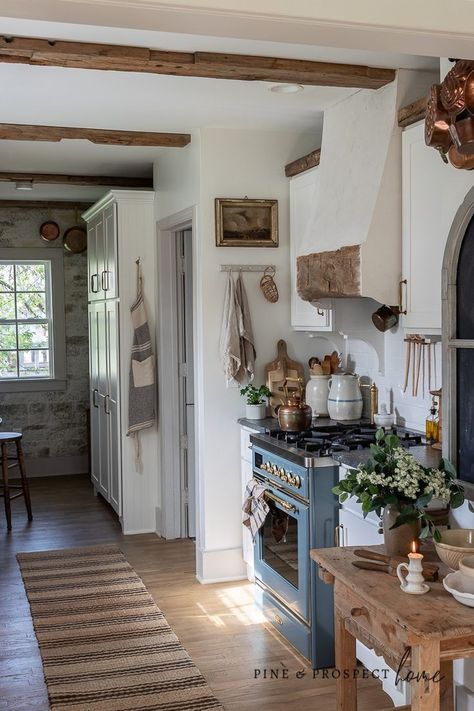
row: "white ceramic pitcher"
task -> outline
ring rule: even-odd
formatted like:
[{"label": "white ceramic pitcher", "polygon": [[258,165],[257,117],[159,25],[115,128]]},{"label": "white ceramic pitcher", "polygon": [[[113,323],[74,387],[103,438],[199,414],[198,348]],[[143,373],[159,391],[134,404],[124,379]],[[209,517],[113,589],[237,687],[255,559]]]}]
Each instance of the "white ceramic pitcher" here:
[{"label": "white ceramic pitcher", "polygon": [[345,420],[357,420],[361,418],[363,406],[361,390],[359,385],[358,376],[350,374],[333,374],[329,380],[328,412],[331,419],[342,421]]},{"label": "white ceramic pitcher", "polygon": [[314,375],[312,374],[306,386],[306,402],[312,409],[312,413],[313,417],[328,416],[328,406],[329,384],[330,375]]}]

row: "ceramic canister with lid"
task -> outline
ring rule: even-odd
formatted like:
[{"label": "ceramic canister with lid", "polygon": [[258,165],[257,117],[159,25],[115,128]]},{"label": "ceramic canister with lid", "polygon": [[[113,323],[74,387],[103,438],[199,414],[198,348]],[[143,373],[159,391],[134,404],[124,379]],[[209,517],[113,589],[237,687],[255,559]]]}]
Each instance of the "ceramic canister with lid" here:
[{"label": "ceramic canister with lid", "polygon": [[306,402],[312,409],[312,413],[313,417],[328,416],[328,406],[329,384],[330,375],[315,375],[311,374],[306,386]]},{"label": "ceramic canister with lid", "polygon": [[343,420],[357,420],[361,418],[363,406],[363,401],[358,379],[357,375],[347,374],[333,374],[329,380],[328,412],[331,419],[342,421]]}]

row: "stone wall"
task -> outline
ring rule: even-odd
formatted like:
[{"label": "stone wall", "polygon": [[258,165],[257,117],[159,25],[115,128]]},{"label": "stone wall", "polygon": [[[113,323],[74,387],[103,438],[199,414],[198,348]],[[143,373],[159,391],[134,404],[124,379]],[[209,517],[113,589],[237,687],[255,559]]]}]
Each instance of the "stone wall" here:
[{"label": "stone wall", "polygon": [[[22,431],[25,453],[28,459],[28,473],[42,475],[86,472],[88,467],[88,441],[87,412],[89,405],[88,345],[87,288],[87,253],[75,255],[64,251],[62,240],[64,230],[76,224],[78,218],[74,209],[29,209],[0,207],[0,247],[24,248],[28,247],[60,250],[64,256],[66,351],[67,388],[62,391],[49,391],[4,393],[0,382],[0,417],[4,418],[0,429]],[[46,220],[55,220],[61,228],[61,235],[55,242],[47,243],[39,237],[39,227]]]}]

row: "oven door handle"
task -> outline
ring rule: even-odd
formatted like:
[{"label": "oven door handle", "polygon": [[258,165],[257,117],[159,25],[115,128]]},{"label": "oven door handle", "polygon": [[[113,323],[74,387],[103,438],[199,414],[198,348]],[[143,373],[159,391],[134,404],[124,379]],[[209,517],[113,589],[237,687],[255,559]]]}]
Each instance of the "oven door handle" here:
[{"label": "oven door handle", "polygon": [[281,506],[287,511],[290,511],[296,514],[298,510],[297,507],[290,503],[277,496],[268,490],[264,492],[264,496],[270,499]]}]

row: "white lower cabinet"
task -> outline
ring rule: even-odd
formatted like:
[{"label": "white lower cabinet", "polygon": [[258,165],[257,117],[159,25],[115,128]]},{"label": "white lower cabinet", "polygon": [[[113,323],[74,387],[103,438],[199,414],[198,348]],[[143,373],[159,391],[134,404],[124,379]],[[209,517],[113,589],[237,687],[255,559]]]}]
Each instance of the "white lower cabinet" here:
[{"label": "white lower cabinet", "polygon": [[[364,519],[361,508],[354,498],[349,498],[342,506],[339,512],[339,545],[344,546],[358,546],[362,547],[383,544],[383,534],[379,533],[379,519],[373,512]],[[410,703],[410,692],[409,685],[403,681],[395,685],[396,672],[389,667],[383,658],[357,640],[356,649],[357,657],[368,670],[377,674],[382,683],[384,691],[388,694],[396,706],[403,706]],[[340,479],[345,478],[347,471],[346,467],[340,466]],[[385,573],[376,573],[380,575],[385,575]]]},{"label": "white lower cabinet", "polygon": [[[250,439],[250,435],[258,431],[241,425],[240,438],[241,436],[241,477],[242,505],[245,498],[245,492],[247,484],[252,478],[253,474],[252,461],[252,453]],[[247,568],[247,576],[250,581],[254,581],[254,546],[250,532],[248,528],[242,525],[242,540],[243,558]]]},{"label": "white lower cabinet", "polygon": [[118,373],[119,369],[118,336],[118,302],[97,301],[89,304],[91,407],[91,478],[95,488],[111,505],[121,517],[121,465],[119,431]]}]

